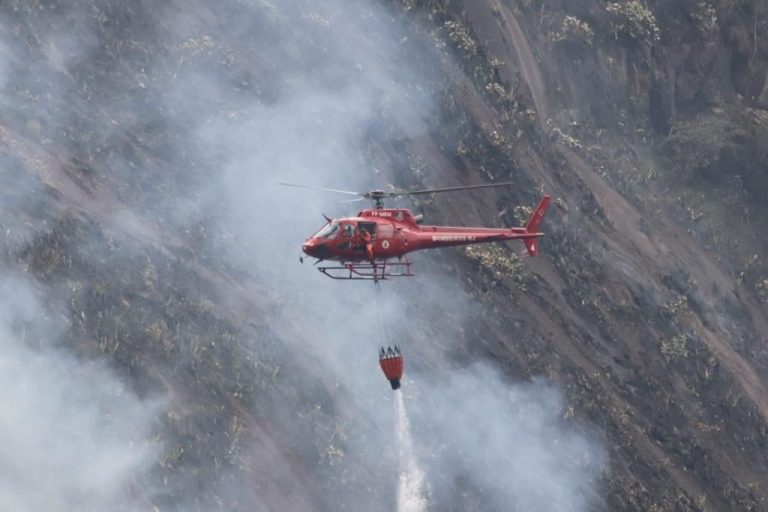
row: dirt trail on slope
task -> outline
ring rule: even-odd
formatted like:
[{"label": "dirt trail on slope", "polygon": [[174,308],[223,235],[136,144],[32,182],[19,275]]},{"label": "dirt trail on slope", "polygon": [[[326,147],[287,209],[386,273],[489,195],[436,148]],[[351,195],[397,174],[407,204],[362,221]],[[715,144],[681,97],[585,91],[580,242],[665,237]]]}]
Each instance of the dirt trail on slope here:
[{"label": "dirt trail on slope", "polygon": [[[665,242],[673,249],[668,256],[663,256],[654,246],[650,239],[641,232],[639,223],[641,216],[627,201],[612,189],[576,154],[565,148],[560,148],[560,152],[565,155],[572,167],[583,181],[593,192],[596,199],[612,223],[618,234],[610,238],[617,240],[626,240],[630,245],[619,252],[626,258],[637,263],[640,271],[646,270],[649,277],[654,278],[659,269],[669,269],[677,265],[686,269],[699,285],[703,295],[708,298],[711,306],[715,301],[706,290],[718,289],[721,293],[732,294],[733,286],[731,281],[713,261],[704,254],[694,249],[695,242],[674,226],[664,225]],[[696,318],[694,324],[709,349],[727,369],[732,376],[759,410],[765,421],[768,422],[768,391],[751,365],[727,342],[727,333],[716,334]],[[687,255],[686,261],[675,261],[671,255]]]},{"label": "dirt trail on slope", "polygon": [[525,35],[514,15],[498,0],[491,0],[490,4],[478,1],[471,1],[466,3],[467,13],[468,18],[473,25],[477,25],[480,33],[494,35],[489,40],[479,41],[485,46],[491,49],[492,53],[506,61],[500,70],[503,79],[512,84],[516,83],[515,68],[509,63],[510,57],[515,57],[519,64],[520,74],[530,90],[534,105],[538,113],[537,120],[542,125],[548,117],[548,104],[546,96],[546,89],[539,66]]}]

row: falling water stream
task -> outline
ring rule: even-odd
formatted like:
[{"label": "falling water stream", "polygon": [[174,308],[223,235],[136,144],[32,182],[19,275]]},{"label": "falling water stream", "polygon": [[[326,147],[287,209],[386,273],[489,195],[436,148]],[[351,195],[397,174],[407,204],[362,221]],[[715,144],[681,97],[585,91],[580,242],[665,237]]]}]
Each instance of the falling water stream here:
[{"label": "falling water stream", "polygon": [[402,512],[423,512],[427,510],[427,492],[424,472],[419,466],[414,451],[410,429],[410,425],[404,402],[403,393],[399,390],[395,390],[396,430],[399,459],[399,475],[397,499],[397,511]]}]

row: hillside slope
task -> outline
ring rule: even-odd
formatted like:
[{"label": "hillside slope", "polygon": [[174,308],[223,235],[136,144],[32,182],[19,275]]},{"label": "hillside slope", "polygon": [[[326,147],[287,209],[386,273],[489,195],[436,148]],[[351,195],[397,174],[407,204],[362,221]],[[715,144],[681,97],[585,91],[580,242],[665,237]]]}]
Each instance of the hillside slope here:
[{"label": "hillside slope", "polygon": [[[761,1],[677,2],[520,1],[278,2],[267,1],[9,2],[0,10],[0,102],[2,301],[0,325],[6,355],[3,437],[14,441],[0,457],[15,483],[34,472],[47,492],[8,484],[6,506],[19,510],[393,510],[397,463],[392,397],[374,359],[379,345],[398,341],[406,353],[406,397],[433,510],[765,510],[768,351],[766,347],[768,270],[763,262],[768,124],[768,13]],[[332,282],[298,259],[300,242],[322,223],[320,212],[341,217],[356,208],[333,197],[277,188],[278,180],[355,190],[456,185],[510,179],[519,187],[438,196],[407,204],[437,224],[518,225],[543,191],[553,196],[540,257],[521,259],[516,244],[415,254],[416,279],[383,284]]]}]

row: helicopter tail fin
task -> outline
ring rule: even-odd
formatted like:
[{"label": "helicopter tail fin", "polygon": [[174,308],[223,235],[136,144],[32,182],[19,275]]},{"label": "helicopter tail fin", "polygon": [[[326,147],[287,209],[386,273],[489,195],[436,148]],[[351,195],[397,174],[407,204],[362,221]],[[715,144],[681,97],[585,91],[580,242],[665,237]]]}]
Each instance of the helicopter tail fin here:
[{"label": "helicopter tail fin", "polygon": [[545,213],[550,201],[550,195],[544,195],[541,200],[539,204],[536,209],[531,215],[527,224],[526,228],[528,232],[533,233],[537,232],[538,227],[543,219]]},{"label": "helicopter tail fin", "polygon": [[[550,195],[544,195],[539,204],[530,217],[526,227],[527,234],[536,234],[540,223],[543,219],[545,213],[550,201]],[[543,235],[539,234],[538,236],[529,238],[523,240],[529,255],[534,256],[538,255],[538,251],[537,238]]]}]

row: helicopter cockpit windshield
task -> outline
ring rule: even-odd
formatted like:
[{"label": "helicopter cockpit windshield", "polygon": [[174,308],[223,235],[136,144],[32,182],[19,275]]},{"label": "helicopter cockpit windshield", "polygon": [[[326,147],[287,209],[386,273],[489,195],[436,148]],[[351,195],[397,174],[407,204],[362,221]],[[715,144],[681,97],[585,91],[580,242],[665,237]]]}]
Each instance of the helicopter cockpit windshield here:
[{"label": "helicopter cockpit windshield", "polygon": [[314,238],[330,239],[335,237],[339,230],[340,226],[338,222],[334,221],[327,224],[320,229],[314,236]]}]

